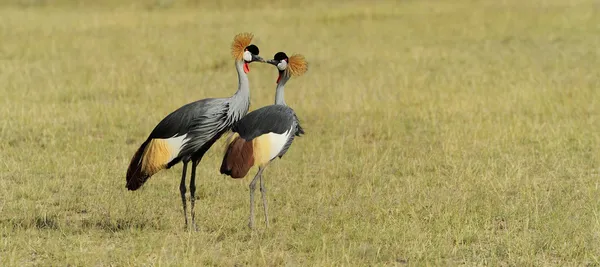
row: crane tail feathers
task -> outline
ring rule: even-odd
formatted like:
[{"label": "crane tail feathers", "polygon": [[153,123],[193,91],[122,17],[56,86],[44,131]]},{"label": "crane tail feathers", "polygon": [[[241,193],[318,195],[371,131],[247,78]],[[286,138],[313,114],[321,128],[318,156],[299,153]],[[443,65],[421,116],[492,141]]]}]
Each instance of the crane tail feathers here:
[{"label": "crane tail feathers", "polygon": [[145,149],[149,142],[149,139],[140,146],[133,156],[129,165],[126,176],[126,186],[128,190],[135,190],[139,189],[142,185],[149,177],[149,176],[145,174],[142,170],[142,157],[144,153]]},{"label": "crane tail feathers", "polygon": [[305,134],[305,131],[304,130],[300,125],[299,123],[297,126],[297,131],[295,132],[295,136],[301,136]]},{"label": "crane tail feathers", "polygon": [[250,169],[254,164],[253,145],[253,141],[247,141],[236,134],[231,137],[232,140],[227,147],[220,169],[220,173],[228,175],[234,178],[241,178],[245,177]]},{"label": "crane tail feathers", "polygon": [[168,143],[161,139],[149,139],[143,143],[133,156],[129,165],[126,176],[126,186],[128,190],[134,191],[138,189],[153,175],[159,171],[166,168],[169,160],[171,156],[171,152]]}]

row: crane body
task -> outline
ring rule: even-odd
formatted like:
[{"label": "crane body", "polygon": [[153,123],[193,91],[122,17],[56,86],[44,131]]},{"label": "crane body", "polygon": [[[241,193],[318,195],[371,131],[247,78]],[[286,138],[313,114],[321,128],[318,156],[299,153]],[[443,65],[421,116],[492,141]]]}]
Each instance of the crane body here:
[{"label": "crane body", "polygon": [[303,131],[292,109],[283,105],[273,105],[260,108],[250,113],[239,121],[232,127],[233,135],[225,155],[221,168],[221,173],[229,175],[233,178],[241,178],[245,177],[251,167],[256,166],[263,167],[277,157],[281,157],[285,154],[292,143],[295,135],[300,135]]},{"label": "crane body", "polygon": [[146,140],[138,149],[132,158],[126,174],[126,187],[132,191],[139,189],[151,176],[164,169],[168,169],[180,162],[184,163],[180,185],[180,191],[183,207],[186,228],[188,224],[187,213],[185,180],[188,162],[192,162],[190,185],[190,195],[192,224],[196,229],[194,208],[195,204],[195,184],[196,168],[204,155],[219,138],[230,129],[234,122],[238,121],[248,112],[250,101],[249,81],[246,73],[249,72],[248,64],[254,61],[265,62],[258,55],[260,50],[254,45],[250,44],[252,38],[251,34],[244,33],[236,35],[232,47],[232,53],[235,59],[235,65],[238,75],[239,86],[237,91],[232,97],[224,98],[209,98],[200,100],[184,105],[167,116],[157,124]]},{"label": "crane body", "polygon": [[254,221],[254,193],[257,181],[260,180],[260,186],[266,223],[268,227],[268,211],[266,197],[266,189],[263,182],[262,174],[267,165],[277,157],[281,158],[289,149],[295,137],[305,133],[293,109],[287,106],[284,100],[284,87],[287,81],[293,76],[301,76],[307,69],[307,65],[302,55],[295,55],[289,58],[283,52],[279,52],[268,62],[278,67],[279,73],[276,91],[275,104],[260,108],[249,113],[232,126],[232,134],[228,140],[228,145],[219,171],[234,178],[243,178],[253,166],[258,166],[257,173],[249,185],[250,193],[250,210],[249,227],[253,229]]}]

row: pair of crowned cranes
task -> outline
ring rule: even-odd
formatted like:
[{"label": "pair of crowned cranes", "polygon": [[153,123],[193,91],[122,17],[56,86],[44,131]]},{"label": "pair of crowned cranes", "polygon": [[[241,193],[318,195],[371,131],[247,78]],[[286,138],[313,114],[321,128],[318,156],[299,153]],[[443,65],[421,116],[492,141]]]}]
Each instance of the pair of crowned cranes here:
[{"label": "pair of crowned cranes", "polygon": [[[153,175],[163,169],[168,169],[181,161],[183,165],[180,190],[183,206],[186,229],[188,224],[185,181],[188,163],[192,163],[189,188],[190,194],[192,226],[196,229],[195,216],[195,187],[196,169],[203,156],[222,135],[231,129],[232,134],[227,141],[227,148],[219,171],[234,178],[244,178],[252,166],[258,166],[257,174],[250,184],[250,208],[249,227],[254,228],[254,193],[257,180],[259,180],[265,216],[265,222],[268,227],[266,193],[262,177],[262,173],[267,165],[277,157],[282,157],[293,142],[294,137],[304,133],[293,110],[287,106],[284,100],[284,85],[293,76],[301,76],[307,69],[307,64],[302,55],[287,56],[284,52],[277,52],[273,59],[266,61],[259,56],[259,48],[251,43],[253,35],[249,33],[242,33],[235,36],[232,46],[232,51],[238,76],[239,84],[237,92],[229,98],[207,98],[184,105],[165,117],[154,129],[135,153],[129,165],[126,176],[126,187],[130,190],[137,190]],[[277,67],[279,75],[277,81],[275,105],[266,106],[249,113],[250,97],[248,76],[249,64],[255,61],[272,64]]]}]

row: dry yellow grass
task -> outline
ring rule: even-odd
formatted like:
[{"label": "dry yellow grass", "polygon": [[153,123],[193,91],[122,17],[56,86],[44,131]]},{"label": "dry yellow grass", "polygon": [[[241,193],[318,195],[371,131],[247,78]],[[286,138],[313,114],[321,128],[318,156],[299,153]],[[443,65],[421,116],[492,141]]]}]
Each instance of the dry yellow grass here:
[{"label": "dry yellow grass", "polygon": [[[421,265],[600,265],[600,95],[599,88],[600,6],[594,0],[472,1],[284,1],[271,4],[267,1],[224,1],[201,5],[198,1],[60,1],[10,0],[0,4],[0,256],[1,266],[56,265],[288,265],[292,266]],[[206,97],[224,97],[235,93],[237,79],[230,55],[230,42],[236,32],[252,31],[262,56],[269,59],[277,50],[305,55],[311,71],[289,81],[285,101],[296,110],[308,134],[296,140],[289,152],[265,171],[270,204],[271,229],[258,222],[256,232],[247,229],[249,179],[231,180],[218,174],[223,142],[218,143],[199,166],[197,213],[200,231],[185,233],[178,190],[181,165],[153,176],[139,192],[125,190],[125,173],[130,157],[160,119],[183,104]],[[251,64],[252,110],[273,102],[277,72],[271,65]]]}]

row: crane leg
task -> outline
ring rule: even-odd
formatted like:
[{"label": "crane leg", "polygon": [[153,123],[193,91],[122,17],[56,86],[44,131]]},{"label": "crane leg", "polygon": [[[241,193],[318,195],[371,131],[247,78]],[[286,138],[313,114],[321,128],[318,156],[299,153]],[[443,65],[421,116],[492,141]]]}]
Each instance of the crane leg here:
[{"label": "crane leg", "polygon": [[262,173],[263,168],[259,166],[259,169],[257,173],[249,185],[250,193],[250,212],[249,223],[248,225],[251,230],[254,226],[254,192],[256,187],[256,183],[261,175]]},{"label": "crane leg", "polygon": [[192,170],[190,184],[190,190],[191,210],[192,226],[195,231],[197,231],[197,226],[195,220],[195,197],[196,187],[195,183],[196,173],[196,168],[200,161],[198,160],[196,161],[192,161]]},{"label": "crane leg", "polygon": [[187,168],[187,162],[184,162],[183,165],[182,176],[180,186],[180,190],[183,207],[183,211],[185,220],[185,227],[187,230],[188,223],[187,212],[187,208],[185,194],[186,193],[185,180]]},{"label": "crane leg", "polygon": [[269,224],[268,215],[268,210],[266,196],[266,190],[262,176],[262,169],[264,169],[266,166],[262,168],[261,168],[260,173],[261,171],[260,179],[260,188],[263,205],[264,210],[265,222],[266,227],[268,228]]}]

